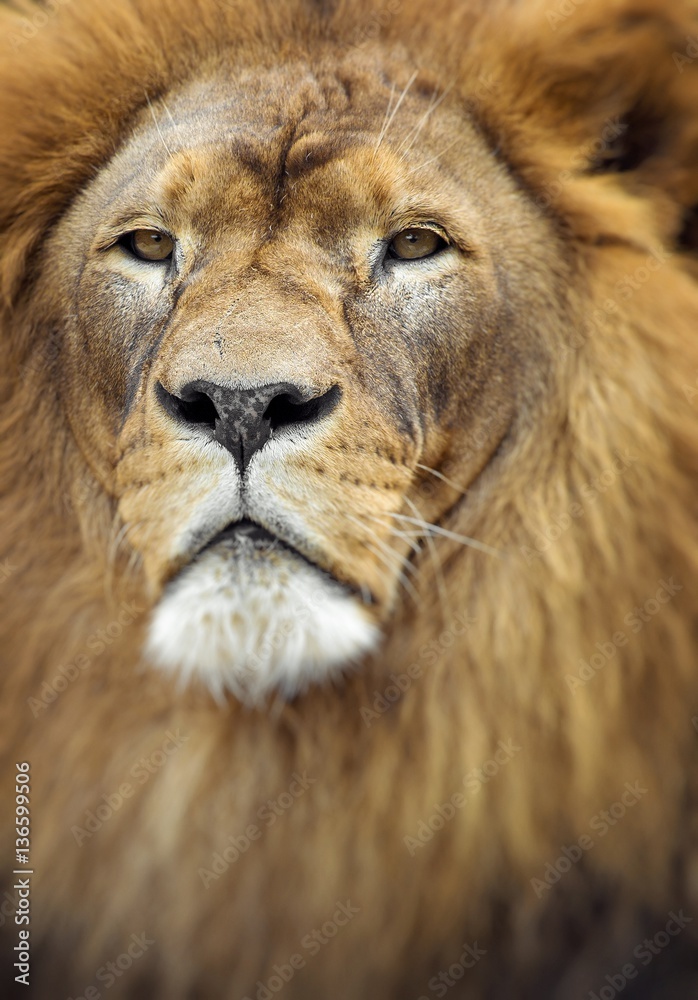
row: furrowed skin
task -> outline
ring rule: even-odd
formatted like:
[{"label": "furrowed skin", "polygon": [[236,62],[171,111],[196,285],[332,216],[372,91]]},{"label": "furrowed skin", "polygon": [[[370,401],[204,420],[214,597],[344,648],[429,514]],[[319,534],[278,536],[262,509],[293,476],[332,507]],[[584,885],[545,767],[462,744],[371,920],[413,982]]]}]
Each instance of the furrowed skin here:
[{"label": "furrowed skin", "polygon": [[[696,210],[698,203],[698,8],[692,3],[627,0],[616,5],[527,2],[339,3],[257,0],[78,0],[0,11],[0,339],[0,754],[4,803],[13,800],[18,761],[31,764],[31,988],[20,995],[186,1000],[416,998],[568,1000],[621,993],[629,1000],[684,1000],[698,991],[696,802],[698,549],[695,526],[698,413]],[[14,984],[18,897],[15,811],[3,808],[2,982]],[[139,260],[128,234],[145,230],[172,240],[172,260]],[[435,252],[402,260],[396,252],[414,229]]]}]

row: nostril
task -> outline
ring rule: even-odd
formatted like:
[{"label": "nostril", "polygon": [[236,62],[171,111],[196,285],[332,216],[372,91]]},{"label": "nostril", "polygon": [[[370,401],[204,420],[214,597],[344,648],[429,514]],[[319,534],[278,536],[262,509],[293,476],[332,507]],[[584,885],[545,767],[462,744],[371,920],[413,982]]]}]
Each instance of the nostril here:
[{"label": "nostril", "polygon": [[183,390],[183,396],[178,396],[171,393],[158,382],[156,386],[156,393],[161,404],[171,416],[183,422],[204,425],[214,429],[219,415],[213,402],[207,394],[190,388]]},{"label": "nostril", "polygon": [[191,399],[179,399],[180,412],[185,420],[191,423],[205,424],[215,428],[215,423],[218,418],[218,412],[213,402],[205,393],[199,392],[191,392]]},{"label": "nostril", "polygon": [[309,423],[317,420],[329,413],[338,403],[341,393],[339,386],[335,385],[322,395],[305,401],[299,396],[295,397],[289,393],[283,393],[276,396],[271,400],[263,414],[263,420],[268,421],[272,430],[285,426],[301,423]]},{"label": "nostril", "polygon": [[306,419],[305,414],[314,401],[308,403],[298,402],[289,394],[281,394],[271,400],[263,415],[263,419],[271,425],[272,430],[302,421]]}]

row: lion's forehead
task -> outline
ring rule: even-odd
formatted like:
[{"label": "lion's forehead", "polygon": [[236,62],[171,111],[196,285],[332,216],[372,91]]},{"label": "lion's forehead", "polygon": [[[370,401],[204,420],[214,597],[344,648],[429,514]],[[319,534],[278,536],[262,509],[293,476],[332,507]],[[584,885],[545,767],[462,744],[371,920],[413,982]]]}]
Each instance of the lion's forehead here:
[{"label": "lion's forehead", "polygon": [[[318,70],[303,62],[283,66],[249,68],[236,73],[221,70],[185,84],[167,95],[162,103],[147,108],[142,117],[149,144],[160,147],[161,154],[190,150],[206,145],[208,151],[225,152],[256,172],[272,168],[292,176],[341,154],[351,145],[368,144],[373,139],[388,108],[392,91],[377,71],[370,75],[337,65]],[[410,103],[420,102],[413,94]]]},{"label": "lion's forehead", "polygon": [[168,122],[178,125],[188,122],[197,128],[205,120],[207,134],[233,138],[244,135],[266,141],[290,130],[331,122],[334,128],[343,123],[354,132],[371,110],[377,111],[377,96],[383,92],[387,103],[391,89],[376,66],[372,73],[335,61],[325,62],[323,68],[313,67],[309,62],[299,61],[283,65],[268,67],[254,65],[236,72],[220,67],[207,75],[185,83],[168,94],[167,104],[172,117]]},{"label": "lion's forehead", "polygon": [[[299,182],[308,181],[315,186],[323,173],[334,172],[332,192],[360,190],[359,178],[380,177],[383,187],[399,180],[402,169],[412,168],[436,131],[438,148],[423,155],[438,169],[433,153],[441,154],[446,144],[439,130],[450,133],[454,125],[445,107],[433,114],[439,93],[431,82],[411,77],[406,66],[395,66],[389,74],[380,63],[348,62],[338,54],[335,59],[327,57],[317,66],[302,61],[274,67],[251,67],[237,71],[220,67],[204,76],[183,84],[143,108],[139,123],[123,146],[113,176],[118,178],[117,193],[147,191],[158,200],[184,200],[194,179],[199,193],[208,186],[218,200],[225,200],[226,189],[247,192],[246,208],[249,212],[253,192],[265,192],[268,200],[279,200],[283,189],[295,189]],[[408,180],[413,187],[420,179],[412,174]]]}]

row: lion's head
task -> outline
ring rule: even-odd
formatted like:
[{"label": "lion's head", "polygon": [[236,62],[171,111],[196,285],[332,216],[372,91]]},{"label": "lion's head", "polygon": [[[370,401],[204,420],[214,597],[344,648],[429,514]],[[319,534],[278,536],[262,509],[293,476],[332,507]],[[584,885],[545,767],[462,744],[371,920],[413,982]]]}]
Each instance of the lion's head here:
[{"label": "lion's head", "polygon": [[[165,960],[210,996],[242,994],[321,909],[314,860],[320,854],[332,892],[363,892],[367,912],[332,958],[319,959],[296,995],[358,997],[368,980],[390,997],[421,988],[465,930],[510,958],[513,983],[563,982],[565,964],[578,960],[591,988],[598,966],[581,899],[611,899],[619,955],[642,914],[694,897],[683,836],[696,647],[691,615],[698,588],[693,502],[698,436],[691,392],[698,396],[696,213],[698,202],[698,44],[690,49],[691,5],[627,0],[608,13],[596,1],[561,12],[538,3],[388,3],[377,20],[368,4],[113,0],[96,10],[84,0],[1,14],[8,41],[0,125],[3,446],[8,587],[6,697],[25,713],[9,725],[11,760],[40,740],[81,762],[76,788],[62,794],[44,777],[44,801],[69,839],[93,797],[164,719],[178,719],[195,741],[142,794],[137,815],[93,839],[44,890],[48,907],[74,907],[76,928],[92,923],[91,900],[104,894],[98,864],[124,871],[128,828],[154,838],[144,868],[157,881],[216,851],[216,835],[247,828],[262,788],[312,761],[333,809],[309,795],[294,805],[295,834],[268,840],[237,878],[240,905],[213,891],[187,915],[146,907]],[[598,866],[553,898],[529,884],[626,781],[640,780],[662,812],[597,847]],[[92,931],[90,955],[101,954],[134,912],[130,879]],[[280,889],[262,904],[258,893],[293,861],[309,883],[286,914]],[[504,996],[506,974],[473,963],[468,996]],[[452,803],[439,854],[422,863],[430,810]],[[336,816],[360,801],[366,808],[362,837],[338,846]],[[452,798],[495,751],[497,782],[485,770],[464,813]],[[384,790],[416,752],[422,755],[388,810]],[[174,997],[171,975],[143,962],[145,981]],[[387,928],[396,885],[404,886],[404,919]],[[236,789],[221,806],[205,768]],[[166,786],[182,829],[159,817]],[[247,956],[230,958],[221,913]],[[47,864],[59,848],[45,831],[36,848]],[[640,885],[637,860],[651,848],[658,858]],[[381,954],[368,960],[365,944],[383,929]],[[553,957],[544,957],[550,922],[559,929]],[[467,899],[451,890],[454,876],[468,883]],[[74,902],[86,870],[92,894]],[[134,612],[113,618],[124,599]]]},{"label": "lion's head", "polygon": [[[290,48],[282,67],[256,48],[237,57],[232,79],[227,58],[139,109],[118,149],[59,220],[41,249],[36,296],[61,335],[67,409],[77,444],[124,527],[124,543],[138,556],[155,607],[147,649],[153,661],[204,678],[213,689],[260,694],[277,685],[289,695],[374,648],[398,601],[416,593],[409,576],[422,541],[482,478],[510,459],[522,418],[552,375],[556,336],[567,336],[563,304],[566,269],[552,224],[531,206],[503,165],[493,164],[485,136],[459,107],[460,95],[442,93],[433,72],[419,74],[407,63],[328,43],[309,54]],[[559,320],[533,326],[529,317],[540,311]],[[425,479],[435,486],[426,503],[418,490]]]}]

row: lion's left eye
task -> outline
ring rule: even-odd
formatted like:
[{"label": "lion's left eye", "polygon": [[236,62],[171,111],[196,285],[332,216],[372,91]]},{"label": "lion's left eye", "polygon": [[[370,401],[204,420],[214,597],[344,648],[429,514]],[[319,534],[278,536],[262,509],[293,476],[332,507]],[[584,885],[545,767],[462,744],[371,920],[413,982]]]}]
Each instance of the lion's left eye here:
[{"label": "lion's left eye", "polygon": [[171,260],[174,249],[174,240],[165,233],[154,229],[140,229],[126,234],[119,240],[120,244],[138,259],[151,262],[159,262]]},{"label": "lion's left eye", "polygon": [[400,260],[408,260],[421,259],[433,256],[443,250],[449,245],[445,239],[432,229],[426,228],[410,228],[402,231],[393,238],[388,247],[388,253],[392,258]]}]

